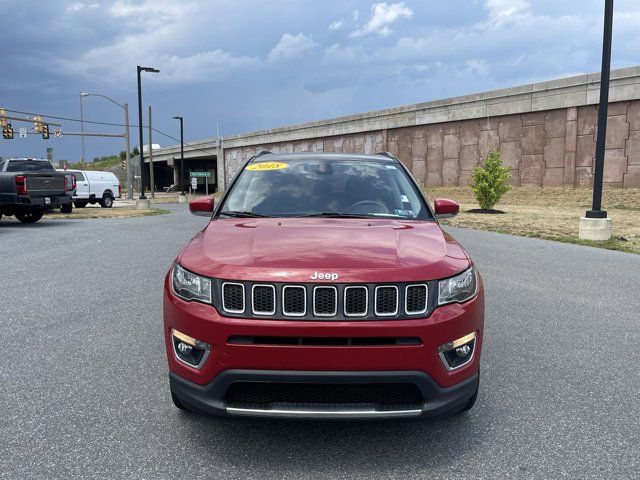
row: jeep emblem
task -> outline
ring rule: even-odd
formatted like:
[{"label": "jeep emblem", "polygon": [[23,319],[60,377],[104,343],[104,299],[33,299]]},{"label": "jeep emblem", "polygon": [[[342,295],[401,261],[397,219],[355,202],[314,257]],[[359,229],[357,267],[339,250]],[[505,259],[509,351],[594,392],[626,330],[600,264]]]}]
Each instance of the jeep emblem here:
[{"label": "jeep emblem", "polygon": [[335,282],[339,277],[340,276],[336,273],[326,272],[318,272],[316,271],[309,277],[313,280],[330,280]]}]

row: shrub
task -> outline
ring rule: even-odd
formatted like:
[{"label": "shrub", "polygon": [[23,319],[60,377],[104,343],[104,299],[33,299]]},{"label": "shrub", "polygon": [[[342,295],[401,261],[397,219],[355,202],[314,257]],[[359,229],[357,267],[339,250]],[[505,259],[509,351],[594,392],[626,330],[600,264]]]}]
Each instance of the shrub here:
[{"label": "shrub", "polygon": [[511,186],[507,182],[511,177],[509,168],[502,165],[501,155],[499,150],[492,150],[482,164],[475,166],[472,172],[472,179],[471,186],[478,203],[481,208],[485,210],[490,210],[498,203],[503,194],[511,190]]}]

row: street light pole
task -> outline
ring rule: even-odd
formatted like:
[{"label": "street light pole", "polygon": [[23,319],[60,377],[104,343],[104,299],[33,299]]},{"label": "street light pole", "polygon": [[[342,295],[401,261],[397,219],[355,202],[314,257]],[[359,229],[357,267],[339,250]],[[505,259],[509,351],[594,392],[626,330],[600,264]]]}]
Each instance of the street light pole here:
[{"label": "street light pole", "polygon": [[146,72],[159,73],[159,70],[151,67],[142,67],[138,65],[137,70],[138,107],[139,119],[138,123],[140,152],[139,158],[140,168],[140,193],[139,200],[146,200],[146,197],[144,193],[144,166],[143,143],[143,131],[142,108],[141,78],[141,72],[145,71]]},{"label": "street light pole", "polygon": [[585,216],[580,219],[579,238],[588,240],[605,241],[611,239],[612,220],[607,217],[607,212],[601,209],[606,136],[610,74],[611,47],[614,0],[605,0],[603,43],[600,88],[600,95],[598,109],[598,127],[595,157],[595,164],[593,182],[593,189],[592,208],[586,212]]},{"label": "street light pole", "polygon": [[172,118],[179,120],[180,124],[180,140],[181,152],[180,175],[179,188],[180,190],[180,196],[185,196],[184,183],[184,149],[183,126],[183,116],[176,116]]},{"label": "street light pole", "polygon": [[125,151],[126,159],[126,171],[127,193],[127,199],[133,199],[133,191],[132,172],[132,168],[130,156],[130,133],[129,122],[128,103],[124,103],[123,108],[124,108],[125,122],[125,139],[126,153]]},{"label": "street light pole", "polygon": [[133,199],[132,169],[130,154],[130,133],[129,120],[128,105],[127,103],[121,104],[113,99],[105,95],[82,92],[80,94],[80,98],[91,96],[101,97],[115,104],[124,110],[125,120],[125,130],[124,134],[125,142],[125,152],[126,174],[127,199]]},{"label": "street light pole", "polygon": [[85,159],[85,152],[84,131],[83,109],[83,104],[82,100],[84,95],[83,96],[82,91],[79,95],[80,103],[81,135],[82,152],[81,163],[84,163]]}]

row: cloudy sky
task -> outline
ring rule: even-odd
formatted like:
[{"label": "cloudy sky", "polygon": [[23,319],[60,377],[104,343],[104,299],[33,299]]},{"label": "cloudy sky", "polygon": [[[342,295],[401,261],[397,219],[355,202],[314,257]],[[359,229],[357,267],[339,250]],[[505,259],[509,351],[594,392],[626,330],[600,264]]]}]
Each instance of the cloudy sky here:
[{"label": "cloudy sky", "polygon": [[[204,0],[30,1],[0,0],[0,28],[3,48],[0,57],[0,108],[79,118],[79,91],[101,93],[130,104],[132,123],[137,123],[135,66],[139,64],[157,67],[161,73],[144,75],[144,104],[154,107],[154,126],[176,138],[179,132],[173,115],[185,116],[185,141],[215,136],[217,120],[222,135],[226,135],[482,91],[600,70],[603,0],[414,0],[378,2],[359,0]],[[616,68],[640,64],[640,1],[616,0],[612,66]],[[45,140],[33,137],[28,139],[0,140],[0,156],[24,155],[44,156],[46,146],[53,146],[56,158],[79,159],[81,154],[79,137]],[[85,98],[85,119],[121,123],[123,112],[103,99]],[[123,148],[121,139],[86,139],[86,158],[113,153]],[[155,133],[154,142],[164,146],[176,143],[171,139]],[[79,131],[79,124],[62,120],[62,131]],[[116,127],[86,126],[85,131],[116,132]]]}]

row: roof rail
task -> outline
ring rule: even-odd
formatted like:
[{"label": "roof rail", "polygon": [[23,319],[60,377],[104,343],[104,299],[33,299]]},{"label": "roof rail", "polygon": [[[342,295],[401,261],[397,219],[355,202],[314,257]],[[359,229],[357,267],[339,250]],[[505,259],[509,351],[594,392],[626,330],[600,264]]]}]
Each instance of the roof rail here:
[{"label": "roof rail", "polygon": [[375,153],[375,155],[384,156],[391,159],[398,160],[397,157],[396,157],[389,152],[387,151],[383,151]]}]

